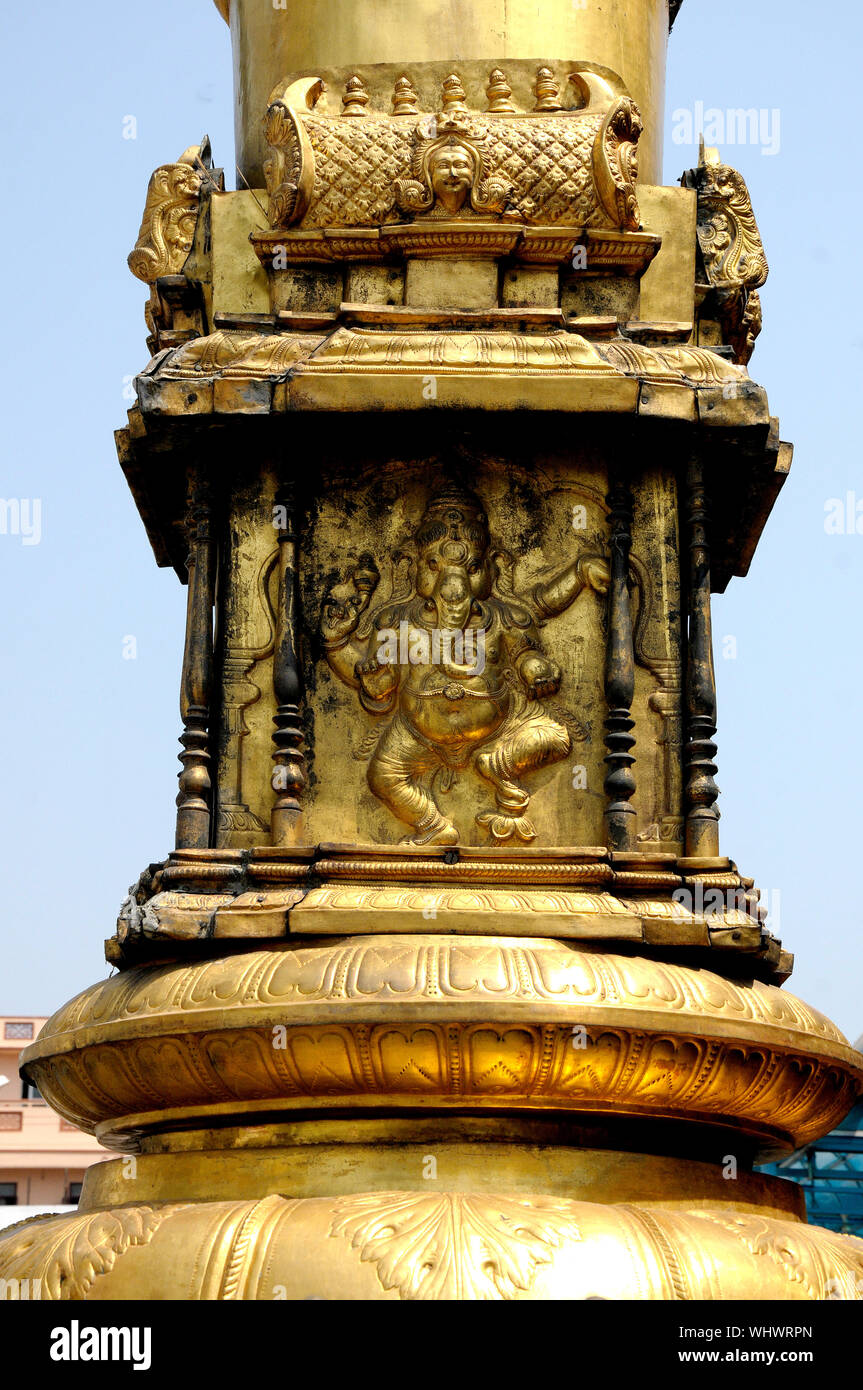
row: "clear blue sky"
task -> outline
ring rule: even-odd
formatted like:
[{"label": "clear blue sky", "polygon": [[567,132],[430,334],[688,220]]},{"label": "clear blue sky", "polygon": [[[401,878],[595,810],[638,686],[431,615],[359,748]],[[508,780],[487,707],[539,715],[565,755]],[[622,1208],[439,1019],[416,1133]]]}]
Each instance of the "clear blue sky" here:
[{"label": "clear blue sky", "polygon": [[[0,496],[42,499],[42,538],[38,546],[0,535],[0,620],[5,676],[0,686],[2,923],[0,1012],[48,1012],[107,971],[101,952],[128,884],[172,845],[184,594],[172,572],[157,570],[114,453],[112,430],[125,422],[124,379],[145,365],[144,288],[127,271],[150,172],[207,133],[233,187],[230,37],[210,0],[149,0],[145,8],[95,1],[44,5],[8,4],[2,22],[5,217],[1,224],[4,313]],[[835,0],[819,12],[803,0],[685,0],[670,46],[665,181],[674,183],[696,152],[671,140],[674,110],[752,107],[781,113],[779,153],[744,145],[723,151],[748,180],[772,268],[764,299],[765,329],[751,366],[796,450],[795,465],[747,578],[715,602],[723,848],[781,904],[780,934],[799,959],[791,987],[856,1038],[863,1028],[859,891],[861,750],[857,735],[861,661],[858,595],[863,573],[863,536],[825,534],[825,502],[863,488],[858,424],[863,346],[859,260],[860,187],[854,164],[863,37],[863,8],[851,0]],[[724,636],[736,638],[737,659],[721,657]],[[123,139],[125,117],[136,117],[137,139]],[[122,659],[127,636],[137,640],[137,660]]]}]

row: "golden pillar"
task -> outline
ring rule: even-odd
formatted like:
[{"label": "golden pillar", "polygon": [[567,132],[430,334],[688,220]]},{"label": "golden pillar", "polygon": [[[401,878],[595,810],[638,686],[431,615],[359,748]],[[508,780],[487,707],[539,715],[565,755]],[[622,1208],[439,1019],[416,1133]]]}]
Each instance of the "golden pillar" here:
[{"label": "golden pillar", "polygon": [[758,1174],[756,1163],[829,1131],[861,1094],[861,1059],[831,1023],[784,989],[793,961],[766,928],[756,885],[720,850],[710,596],[745,572],[791,459],[749,368],[767,265],[744,180],[709,150],[676,188],[659,185],[660,118],[669,12],[665,0],[559,3],[289,0],[286,8],[230,0],[241,190],[228,193],[205,140],[154,173],[131,269],[148,284],[149,361],[117,449],[158,559],[188,584],[176,851],[139,877],[106,950],[118,972],[60,1009],[24,1058],[25,1071],[60,1114],[95,1133],[119,1156],[89,1171],[79,1211],[0,1234],[0,1274],[42,1279],[43,1296],[67,1298],[740,1299],[853,1297],[863,1271],[863,1242],[808,1226],[796,1186]]}]

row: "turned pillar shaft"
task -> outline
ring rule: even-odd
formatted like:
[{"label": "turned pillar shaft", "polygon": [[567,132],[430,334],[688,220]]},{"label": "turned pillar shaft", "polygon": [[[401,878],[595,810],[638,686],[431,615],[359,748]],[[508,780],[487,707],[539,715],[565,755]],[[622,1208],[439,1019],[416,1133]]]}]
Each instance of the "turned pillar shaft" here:
[{"label": "turned pillar shaft", "polygon": [[685,804],[685,853],[691,857],[715,857],[719,856],[718,811],[716,804],[719,792],[714,777],[716,770],[716,696],[711,619],[710,559],[708,532],[708,507],[702,462],[694,457],[687,466],[685,501],[685,529],[689,551],[686,693],[687,730],[684,758]]},{"label": "turned pillar shaft", "polygon": [[273,751],[274,768],[272,780],[275,798],[271,813],[271,838],[274,845],[297,843],[301,810],[300,796],[305,786],[305,777],[300,714],[301,687],[296,634],[296,613],[297,539],[294,490],[292,485],[284,485],[277,496],[274,521],[277,526],[279,551],[277,626],[274,653],[273,676],[276,711],[274,718]]},{"label": "turned pillar shaft", "polygon": [[635,741],[632,735],[634,724],[630,714],[634,693],[635,669],[629,579],[629,557],[631,545],[632,501],[630,486],[622,477],[612,479],[608,496],[611,556],[605,677],[607,716],[605,721],[607,753],[604,760],[608,769],[604,783],[607,800],[605,815],[607,843],[612,851],[633,851],[636,847],[637,814],[630,802],[637,786],[631,769],[635,759],[631,751]]},{"label": "turned pillar shaft", "polygon": [[183,749],[179,756],[182,766],[179,778],[176,848],[206,848],[210,841],[211,789],[209,734],[210,710],[213,669],[213,616],[215,569],[209,498],[204,488],[196,484],[190,491],[186,525],[189,547],[186,565],[188,578],[186,628],[181,687],[180,707],[184,730],[180,739]]}]

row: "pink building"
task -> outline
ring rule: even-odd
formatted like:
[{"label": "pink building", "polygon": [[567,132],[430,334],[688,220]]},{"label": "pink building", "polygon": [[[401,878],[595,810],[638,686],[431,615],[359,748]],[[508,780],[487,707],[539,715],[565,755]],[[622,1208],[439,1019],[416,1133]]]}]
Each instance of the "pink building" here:
[{"label": "pink building", "polygon": [[91,1163],[108,1157],[109,1153],[93,1138],[57,1116],[39,1096],[35,1089],[18,1076],[19,1053],[36,1038],[46,1020],[43,1016],[0,1016],[0,1227],[20,1220],[34,1208],[41,1210],[60,1210],[77,1204],[84,1172]]}]

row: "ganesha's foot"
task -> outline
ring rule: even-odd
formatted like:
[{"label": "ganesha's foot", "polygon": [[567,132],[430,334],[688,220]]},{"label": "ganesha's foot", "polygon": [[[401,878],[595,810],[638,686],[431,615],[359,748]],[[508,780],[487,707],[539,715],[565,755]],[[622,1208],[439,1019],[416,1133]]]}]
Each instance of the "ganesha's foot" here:
[{"label": "ganesha's foot", "polygon": [[459,832],[453,824],[440,816],[434,823],[423,832],[421,827],[417,827],[417,834],[405,837],[401,843],[418,847],[428,845],[456,845],[459,840]]},{"label": "ganesha's foot", "polygon": [[493,840],[497,843],[503,843],[515,836],[525,842],[530,842],[536,838],[536,831],[534,825],[528,817],[521,815],[511,815],[491,811],[478,814],[476,818],[478,824],[488,827]]},{"label": "ganesha's foot", "polygon": [[530,794],[509,778],[510,769],[502,757],[500,750],[478,754],[476,761],[477,771],[494,787],[497,810],[493,812],[481,812],[476,818],[478,824],[488,827],[493,841],[501,843],[515,837],[527,842],[536,838],[536,830],[529,818],[525,815],[530,802]]},{"label": "ganesha's foot", "polygon": [[499,761],[493,753],[482,753],[477,756],[475,764],[478,773],[490,783],[495,790],[497,804],[500,809],[507,812],[519,812],[525,810],[530,801],[529,793],[512,781],[499,766]]}]

